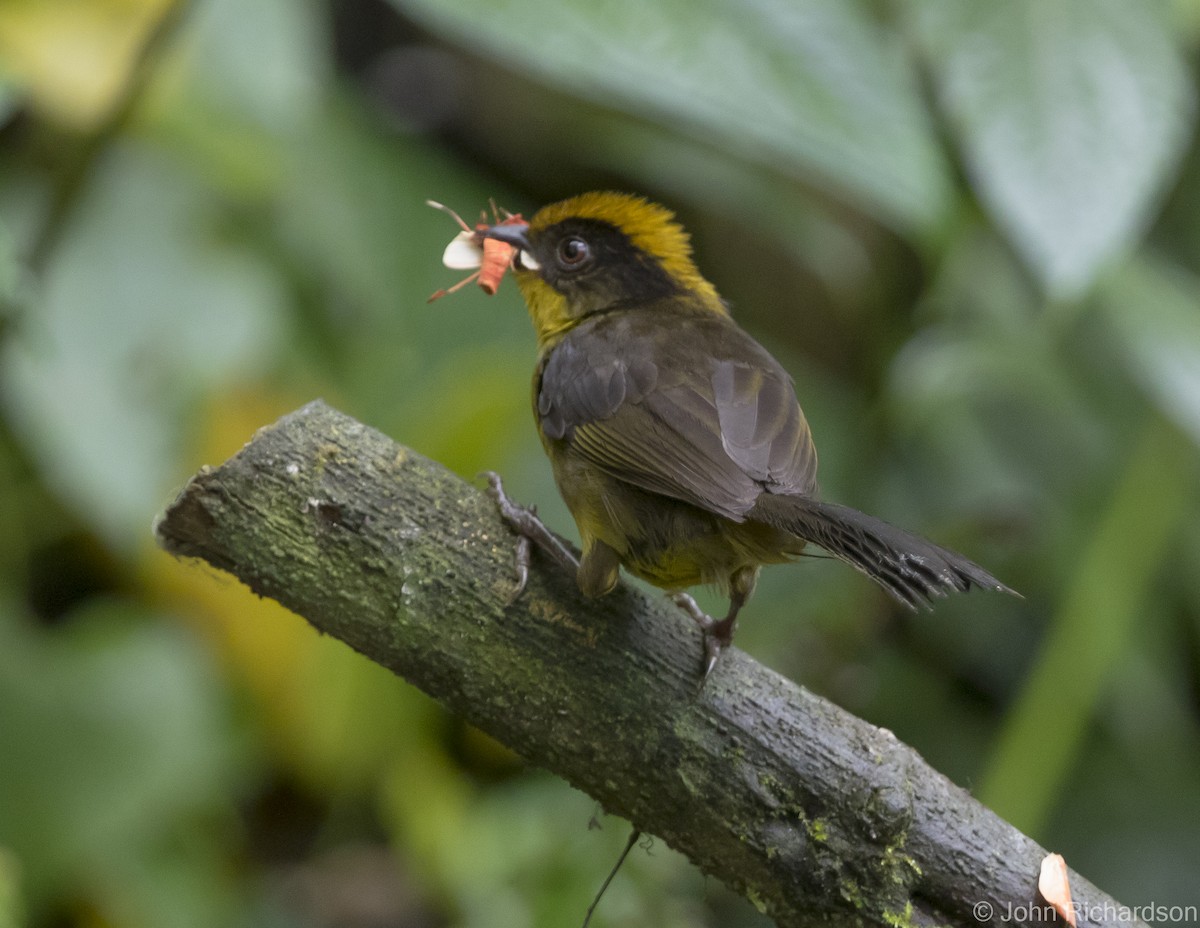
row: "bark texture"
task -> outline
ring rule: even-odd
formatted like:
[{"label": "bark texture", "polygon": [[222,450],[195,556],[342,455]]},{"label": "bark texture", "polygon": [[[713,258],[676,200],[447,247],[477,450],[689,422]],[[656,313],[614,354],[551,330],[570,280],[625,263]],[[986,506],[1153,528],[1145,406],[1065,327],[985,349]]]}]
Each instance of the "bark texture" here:
[{"label": "bark texture", "polygon": [[[889,732],[855,717],[731,648],[697,697],[702,645],[698,629],[669,603],[622,585],[602,600],[584,600],[572,580],[536,553],[529,587],[512,603],[514,539],[485,493],[436,464],[318,401],[263,429],[228,463],[199,471],[157,521],[159,544],[177,556],[207,560],[413,683],[538,766],[550,769],[621,816],[686,854],[698,867],[746,895],[780,925],[1039,925],[1057,921],[1036,891],[1044,850],[955,786]],[[1070,878],[1081,926],[1143,924],[1074,872]]]}]

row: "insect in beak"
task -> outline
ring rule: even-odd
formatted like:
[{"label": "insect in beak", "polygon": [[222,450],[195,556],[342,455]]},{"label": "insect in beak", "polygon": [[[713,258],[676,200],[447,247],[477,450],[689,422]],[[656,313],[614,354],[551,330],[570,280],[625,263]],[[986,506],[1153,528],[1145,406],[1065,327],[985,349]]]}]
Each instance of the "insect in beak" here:
[{"label": "insect in beak", "polygon": [[[540,266],[530,253],[531,246],[527,236],[528,232],[528,224],[522,221],[517,222],[505,221],[488,229],[483,233],[486,239],[490,239],[505,243],[515,248],[518,253],[518,261],[522,268],[532,271],[540,270]],[[511,218],[518,220],[520,216]]]},{"label": "insect in beak", "polygon": [[[473,229],[455,212],[442,204],[429,200],[427,204],[452,216],[462,230],[446,247],[443,254],[443,264],[449,268],[459,270],[476,269],[473,273],[448,289],[439,290],[430,296],[428,302],[432,302],[474,281],[490,296],[495,293],[506,271],[512,267],[520,246],[512,244],[496,232],[500,230],[519,230],[522,242],[528,225],[520,215],[499,210],[492,203],[493,221],[490,225],[485,214]],[[523,260],[521,265],[531,270],[530,263]],[[499,218],[502,211],[505,218]]]}]

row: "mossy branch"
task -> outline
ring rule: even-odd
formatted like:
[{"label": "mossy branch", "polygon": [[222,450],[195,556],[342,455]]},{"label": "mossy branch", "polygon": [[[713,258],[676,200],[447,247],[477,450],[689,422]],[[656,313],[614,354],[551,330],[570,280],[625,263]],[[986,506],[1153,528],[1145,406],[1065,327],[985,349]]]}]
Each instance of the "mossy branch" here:
[{"label": "mossy branch", "polygon": [[[686,854],[701,869],[749,897],[781,925],[1026,925],[1055,920],[1035,890],[1044,850],[952,784],[889,732],[862,721],[731,649],[697,697],[701,642],[699,630],[670,604],[623,585],[601,601],[584,600],[570,577],[536,557],[528,589],[513,603],[513,538],[487,495],[438,465],[317,401],[262,430],[228,463],[197,473],[159,520],[159,544],[177,556],[202,558],[413,683],[535,764],[559,774],[605,807]],[[1074,873],[1070,883],[1084,924],[1120,924],[1124,909]]]}]

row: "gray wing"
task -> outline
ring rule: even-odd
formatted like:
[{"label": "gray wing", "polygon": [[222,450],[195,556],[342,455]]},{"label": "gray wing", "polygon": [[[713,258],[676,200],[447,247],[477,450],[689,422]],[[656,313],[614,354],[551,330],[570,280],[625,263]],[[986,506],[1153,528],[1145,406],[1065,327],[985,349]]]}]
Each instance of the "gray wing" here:
[{"label": "gray wing", "polygon": [[[714,357],[705,350],[689,350],[684,331],[669,352],[660,349],[658,340],[641,337],[628,326],[580,327],[555,348],[543,367],[537,402],[541,429],[549,439],[566,441],[570,449],[610,475],[640,488],[687,502],[739,522],[764,491],[810,494],[815,488],[816,454],[789,377],[764,349],[727,321],[719,330],[722,357]],[[700,349],[714,341],[697,338]]]}]

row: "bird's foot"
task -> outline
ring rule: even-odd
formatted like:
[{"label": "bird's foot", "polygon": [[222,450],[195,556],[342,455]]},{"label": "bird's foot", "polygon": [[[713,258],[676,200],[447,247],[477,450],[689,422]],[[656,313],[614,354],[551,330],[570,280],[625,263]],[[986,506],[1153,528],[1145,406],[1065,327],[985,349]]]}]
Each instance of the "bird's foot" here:
[{"label": "bird's foot", "polygon": [[679,592],[670,594],[672,601],[699,625],[702,630],[705,648],[705,657],[703,673],[700,683],[701,689],[711,674],[722,652],[731,644],[737,614],[731,614],[720,620],[715,620],[702,610],[690,594]]},{"label": "bird's foot", "polygon": [[487,471],[480,475],[488,481],[487,493],[495,500],[501,517],[517,536],[514,553],[515,588],[509,599],[510,603],[518,598],[527,584],[531,559],[531,544],[535,544],[573,574],[578,571],[579,561],[563,542],[554,535],[537,516],[536,509],[513,502],[505,493],[500,475],[491,471]]}]

